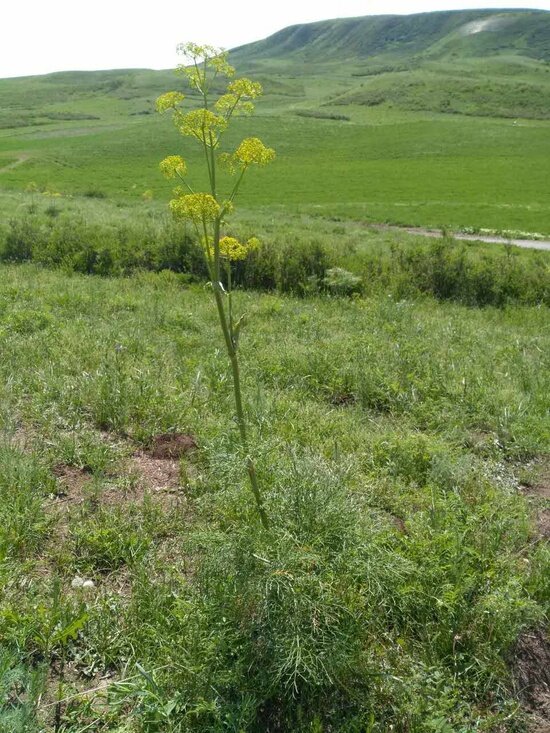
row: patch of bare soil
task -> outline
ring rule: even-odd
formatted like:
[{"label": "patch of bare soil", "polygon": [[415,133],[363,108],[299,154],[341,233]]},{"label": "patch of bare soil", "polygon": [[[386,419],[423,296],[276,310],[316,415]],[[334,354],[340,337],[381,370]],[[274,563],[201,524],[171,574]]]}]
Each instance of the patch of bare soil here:
[{"label": "patch of bare soil", "polygon": [[523,633],[518,640],[512,653],[512,670],[518,697],[524,709],[530,715],[530,733],[550,733],[550,640],[546,632],[542,628]]},{"label": "patch of bare soil", "polygon": [[53,471],[54,475],[58,478],[59,490],[55,497],[59,499],[65,499],[73,501],[77,500],[80,501],[83,499],[83,493],[84,487],[92,480],[92,475],[87,471],[78,467],[61,463],[54,466]]},{"label": "patch of bare soil", "polygon": [[152,441],[150,449],[147,451],[152,458],[159,459],[178,459],[197,450],[198,446],[193,436],[189,434],[179,433],[166,433],[154,437]]},{"label": "patch of bare soil", "polygon": [[131,468],[137,476],[137,483],[144,489],[148,489],[155,492],[175,490],[179,488],[180,482],[180,478],[179,459],[163,458],[157,458],[145,452],[137,452],[132,457],[130,461]]},{"label": "patch of bare soil", "polygon": [[142,489],[157,493],[177,493],[182,487],[180,467],[180,460],[184,457],[190,458],[198,449],[197,443],[192,435],[180,433],[166,433],[154,437],[148,449],[135,452],[130,460],[130,469],[137,478],[137,482]]}]

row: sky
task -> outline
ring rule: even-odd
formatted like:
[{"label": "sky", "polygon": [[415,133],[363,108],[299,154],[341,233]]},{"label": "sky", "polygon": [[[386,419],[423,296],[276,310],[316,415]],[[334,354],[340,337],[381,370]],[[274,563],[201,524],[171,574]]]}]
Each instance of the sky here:
[{"label": "sky", "polygon": [[550,0],[387,0],[277,0],[273,2],[262,0],[157,0],[140,3],[136,0],[95,0],[88,2],[73,0],[7,0],[2,10],[2,40],[0,46],[0,78],[48,73],[65,70],[93,70],[119,68],[172,68],[180,62],[175,50],[177,43],[191,41],[229,48],[261,39],[289,25],[333,18],[387,14],[399,14],[469,8],[534,8],[550,10]]}]

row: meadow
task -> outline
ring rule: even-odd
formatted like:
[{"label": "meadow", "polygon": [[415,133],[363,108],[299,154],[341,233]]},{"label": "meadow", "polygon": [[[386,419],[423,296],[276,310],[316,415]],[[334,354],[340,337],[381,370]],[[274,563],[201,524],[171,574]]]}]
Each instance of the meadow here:
[{"label": "meadow", "polygon": [[[525,711],[517,705],[522,683],[509,665],[522,632],[541,627],[548,609],[548,547],[543,538],[548,506],[541,488],[547,479],[548,309],[521,307],[473,309],[425,298],[397,301],[386,294],[353,300],[239,292],[239,303],[252,322],[242,343],[248,404],[260,477],[278,531],[266,534],[257,526],[238,462],[239,450],[226,387],[228,377],[208,293],[202,286],[182,286],[176,274],[164,273],[112,279],[65,274],[24,265],[3,267],[2,301],[2,602],[2,730],[127,731],[248,730],[416,730],[523,730]],[[183,451],[162,453],[167,436],[187,436]]]},{"label": "meadow", "polygon": [[[245,182],[226,233],[243,241],[257,235],[260,245],[230,267],[235,312],[247,315],[238,344],[250,446],[271,527],[261,526],[242,467],[245,456],[234,411],[229,369],[201,245],[192,229],[167,214],[171,185],[160,177],[158,160],[181,151],[195,172],[200,158],[153,109],[155,96],[175,86],[172,73],[141,70],[63,73],[0,83],[0,316],[0,733],[544,733],[550,717],[550,544],[550,332],[550,253],[453,239],[455,229],[550,234],[548,78],[550,51],[544,29],[550,13],[467,11],[378,21],[372,28],[340,20],[291,29],[235,52],[235,61],[264,83],[266,95],[253,119],[236,119],[227,144],[255,134],[277,150],[277,161]],[[433,240],[383,226],[388,223],[439,227],[442,238]],[[499,33],[464,35],[475,18],[498,23]]]}]

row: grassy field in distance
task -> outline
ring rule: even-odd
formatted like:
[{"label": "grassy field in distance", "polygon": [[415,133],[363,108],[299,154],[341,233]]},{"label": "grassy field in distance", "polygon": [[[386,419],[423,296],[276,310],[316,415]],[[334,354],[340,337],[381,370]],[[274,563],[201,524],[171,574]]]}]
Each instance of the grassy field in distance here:
[{"label": "grassy field in distance", "polygon": [[[287,56],[275,56],[267,41],[233,52],[240,70],[263,80],[266,92],[253,122],[241,119],[226,142],[230,146],[252,130],[278,151],[277,161],[268,174],[259,174],[256,184],[243,187],[241,201],[248,207],[275,205],[317,207],[374,221],[442,227],[477,227],[550,233],[550,194],[546,180],[550,164],[550,65],[540,30],[548,14],[519,14],[516,48],[506,35],[499,51],[491,46],[497,33],[476,34],[476,47],[459,31],[471,21],[471,14],[465,15],[461,26],[456,14],[448,14],[444,34],[426,24],[429,43],[422,46],[420,28],[407,29],[416,55],[396,55],[395,46],[376,47],[376,56],[352,56],[339,63],[328,55],[323,33],[295,57],[289,46]],[[122,202],[138,198],[146,189],[165,201],[171,190],[158,174],[158,160],[177,151],[194,163],[196,152],[153,112],[157,95],[182,83],[170,72],[135,71],[71,72],[27,79],[0,80],[0,92],[7,103],[0,114],[0,158],[19,163],[0,171],[0,187],[23,190],[31,181],[69,195],[95,190]],[[527,29],[539,39],[526,49],[518,40]],[[347,54],[363,52],[351,44]]]}]

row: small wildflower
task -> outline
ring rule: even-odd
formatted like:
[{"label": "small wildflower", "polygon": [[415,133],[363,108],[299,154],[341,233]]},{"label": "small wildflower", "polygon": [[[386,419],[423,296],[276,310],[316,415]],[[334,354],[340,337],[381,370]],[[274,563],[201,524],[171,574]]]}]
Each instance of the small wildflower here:
[{"label": "small wildflower", "polygon": [[262,85],[258,82],[254,82],[246,78],[240,78],[229,83],[227,88],[228,92],[238,97],[247,97],[251,99],[255,99],[261,95],[263,91]]},{"label": "small wildflower", "polygon": [[182,157],[178,155],[171,155],[162,160],[159,165],[161,171],[165,178],[172,179],[178,176],[183,177],[186,173],[186,164]]},{"label": "small wildflower", "polygon": [[[227,236],[220,238],[219,247],[220,256],[228,260],[232,261],[245,260],[248,254],[259,246],[259,241],[255,237],[251,238],[245,243],[241,242],[234,237]],[[213,255],[213,251],[212,247],[209,247],[210,254]]]},{"label": "small wildflower", "polygon": [[219,55],[223,53],[222,49],[217,48],[210,45],[202,45],[191,42],[177,44],[176,49],[177,53],[189,59],[194,61]]},{"label": "small wildflower", "polygon": [[218,157],[218,163],[221,169],[225,170],[232,175],[235,173],[235,163],[234,156],[229,153],[221,153]]},{"label": "small wildflower", "polygon": [[[216,73],[230,77],[234,75],[235,69],[227,61],[228,52],[223,49],[208,45],[201,45],[193,43],[186,43],[177,45],[177,53],[183,56],[195,64],[206,63],[213,68]],[[178,71],[182,72],[191,79],[192,74],[185,65],[178,65]]]},{"label": "small wildflower", "polygon": [[215,103],[216,110],[225,116],[229,116],[233,114],[251,114],[254,110],[254,106],[252,102],[248,101],[243,101],[237,96],[233,94],[224,94]]},{"label": "small wildflower", "polygon": [[215,71],[219,74],[221,74],[227,77],[232,77],[235,73],[235,68],[227,62],[227,52],[223,52],[209,60]]},{"label": "small wildflower", "polygon": [[232,261],[243,260],[246,258],[247,254],[246,246],[233,237],[226,236],[221,238],[219,244],[220,256]]},{"label": "small wildflower", "polygon": [[185,97],[185,95],[181,93],[176,91],[171,91],[173,92],[168,92],[160,96],[156,101],[156,109],[159,113],[163,113],[171,109],[175,109],[177,105],[181,103]]}]

